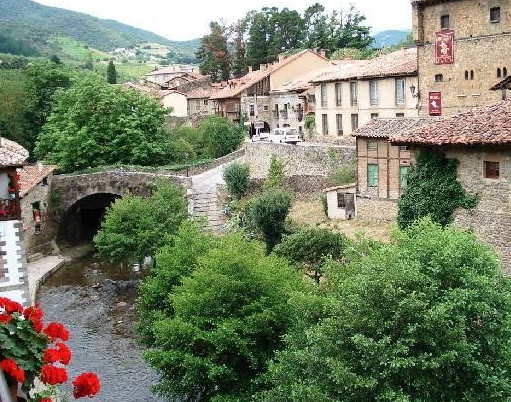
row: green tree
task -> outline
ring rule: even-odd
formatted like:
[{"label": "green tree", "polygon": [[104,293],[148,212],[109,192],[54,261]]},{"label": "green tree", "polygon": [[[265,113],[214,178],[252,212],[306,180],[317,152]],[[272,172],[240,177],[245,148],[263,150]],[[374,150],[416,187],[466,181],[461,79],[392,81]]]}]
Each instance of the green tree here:
[{"label": "green tree", "polygon": [[167,313],[154,323],[153,330],[155,341],[152,348],[144,352],[145,360],[161,375],[159,384],[155,388],[157,393],[169,400],[204,401],[247,401],[257,388],[257,380],[266,371],[268,363],[273,354],[282,347],[282,336],[291,325],[288,300],[293,292],[303,290],[304,286],[299,274],[292,270],[284,259],[264,255],[264,250],[258,242],[248,242],[237,236],[225,236],[218,239],[210,250],[200,256],[191,275],[181,279],[182,284],[171,289],[163,299],[169,301],[171,313]]},{"label": "green tree", "polygon": [[306,402],[447,401],[476,402],[497,400],[504,401],[511,398],[509,375],[511,368],[511,290],[509,278],[503,276],[495,255],[488,246],[478,243],[474,235],[450,227],[444,228],[426,219],[399,233],[391,244],[384,244],[345,266],[334,264],[329,274],[327,297],[317,298],[296,297],[292,302],[296,325],[286,337],[286,350],[277,354],[277,360],[270,368],[271,389],[261,393],[257,399],[262,402]]},{"label": "green tree", "polygon": [[253,12],[246,16],[250,22],[249,35],[247,43],[247,64],[253,66],[256,70],[260,64],[266,63],[269,61],[268,54],[268,46],[269,28],[268,15],[263,12]]},{"label": "green tree", "polygon": [[187,216],[187,202],[182,189],[166,181],[161,181],[156,184],[151,197],[145,198],[127,193],[122,199],[118,199],[108,208],[100,230],[93,239],[99,256],[112,262],[140,262],[147,256],[155,256],[156,252],[164,245],[168,243],[169,239],[176,231],[180,224]]},{"label": "green tree", "polygon": [[247,163],[237,162],[235,161],[226,166],[223,171],[223,178],[226,183],[228,191],[235,199],[239,199],[245,195],[249,188],[250,184],[249,166]]},{"label": "green tree", "polygon": [[139,93],[107,84],[101,77],[94,74],[88,74],[83,77],[78,78],[70,89],[59,92],[55,99],[54,108],[37,141],[36,150],[37,157],[59,165],[60,169],[66,172],[98,166],[104,166],[118,163],[144,166],[163,165],[168,161],[170,151],[169,136],[163,130],[165,110],[154,100]]},{"label": "green tree", "polygon": [[363,25],[366,20],[365,16],[360,13],[356,8],[354,4],[350,4],[348,10],[333,14],[331,20],[334,27],[333,38],[334,38],[333,43],[335,49],[344,48],[349,48],[364,49],[368,48],[373,41],[373,39],[370,35],[370,27]]},{"label": "green tree", "polygon": [[295,10],[290,10],[284,7],[281,11],[277,11],[272,14],[269,20],[270,29],[269,32],[269,43],[268,56],[269,60],[274,60],[278,58],[279,54],[299,49],[303,44],[305,28],[305,22],[299,13]]},{"label": "green tree", "polygon": [[446,226],[451,222],[454,211],[458,208],[473,208],[477,202],[477,196],[468,196],[461,184],[457,179],[457,166],[459,162],[455,159],[446,158],[444,154],[430,151],[420,152],[415,165],[407,175],[407,187],[398,202],[398,215],[397,220],[400,227],[405,228],[409,226],[416,220],[429,215],[436,222]]},{"label": "green tree", "polygon": [[263,188],[267,190],[272,189],[277,189],[282,187],[285,177],[285,164],[284,160],[277,155],[272,154],[270,159],[270,163],[267,176],[263,183]]},{"label": "green tree", "polygon": [[248,23],[246,19],[240,19],[233,23],[231,27],[231,35],[233,36],[231,45],[234,49],[234,53],[232,58],[231,75],[237,78],[242,76],[246,74],[247,70],[246,51],[246,47],[245,38],[247,31]]},{"label": "green tree", "polygon": [[331,31],[328,21],[328,16],[325,11],[325,7],[319,3],[315,3],[306,9],[303,16],[306,26],[306,36],[304,44],[306,48],[313,49],[331,49],[332,44]]},{"label": "green tree", "polygon": [[199,126],[199,131],[203,138],[208,138],[209,152],[210,156],[217,158],[228,154],[236,150],[241,144],[245,135],[243,131],[237,126],[227,119],[216,115],[211,115],[202,120]]},{"label": "green tree", "polygon": [[259,231],[262,233],[267,246],[268,253],[270,253],[273,249],[280,241],[285,231],[285,222],[292,204],[292,199],[290,194],[282,190],[275,189],[267,191],[256,197],[250,202],[249,209],[249,215],[251,220]]},{"label": "green tree", "polygon": [[197,58],[201,61],[200,66],[201,73],[205,75],[210,75],[213,81],[215,82],[229,79],[230,73],[230,64],[231,60],[228,50],[226,31],[225,27],[216,22],[212,22],[210,25],[211,32],[209,35],[205,35],[201,40],[200,46],[196,54]]},{"label": "green tree", "polygon": [[93,57],[92,52],[88,52],[85,59],[84,64],[84,68],[88,70],[93,70]]},{"label": "green tree", "polygon": [[111,60],[108,65],[106,73],[107,75],[107,82],[110,84],[116,84],[117,82],[117,75],[116,68],[112,60]]},{"label": "green tree", "polygon": [[316,228],[307,228],[289,235],[285,235],[280,243],[274,248],[273,252],[277,255],[285,258],[298,267],[318,283],[323,275],[323,265],[328,257],[338,260],[342,258],[345,247],[349,244],[346,235],[335,233],[328,229]]}]

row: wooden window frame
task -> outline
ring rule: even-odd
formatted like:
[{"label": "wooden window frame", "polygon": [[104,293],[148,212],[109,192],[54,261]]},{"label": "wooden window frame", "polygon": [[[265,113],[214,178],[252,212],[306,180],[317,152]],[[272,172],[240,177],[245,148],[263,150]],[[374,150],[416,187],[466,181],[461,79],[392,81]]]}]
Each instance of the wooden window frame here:
[{"label": "wooden window frame", "polygon": [[327,136],[329,135],[328,124],[328,114],[322,114],[322,134],[323,136]]},{"label": "wooden window frame", "polygon": [[501,8],[498,6],[494,7],[491,7],[490,10],[490,23],[500,23],[501,17]]},{"label": "wooden window frame", "polygon": [[321,107],[327,107],[328,105],[328,97],[327,84],[321,84],[320,88],[321,94]]},{"label": "wooden window frame", "polygon": [[483,164],[483,177],[486,179],[498,180],[500,177],[500,163],[495,161],[484,161]]},{"label": "wooden window frame", "polygon": [[[377,106],[379,103],[379,94],[378,81],[376,80],[372,80],[370,81],[369,82],[370,102],[371,107],[372,106]],[[374,90],[374,95],[373,92],[373,88]]]},{"label": "wooden window frame", "polygon": [[[395,83],[396,107],[397,106],[405,106],[406,104],[406,82],[404,78],[396,78]],[[402,83],[402,98],[399,98],[399,91],[401,86],[400,83]]]},{"label": "wooden window frame", "polygon": [[351,114],[351,124],[352,132],[358,129],[359,125],[359,123],[358,114],[354,113],[355,114]]},{"label": "wooden window frame", "polygon": [[343,118],[342,114],[336,114],[336,121],[337,135],[339,136],[343,136],[344,132],[343,131]]},{"label": "wooden window frame", "polygon": [[350,81],[350,105],[353,107],[358,105],[358,92],[357,83],[356,81],[352,81],[351,83]]},{"label": "wooden window frame", "polygon": [[[399,176],[400,188],[403,189],[407,187],[408,186],[408,182],[407,178],[410,171],[410,167],[406,165],[400,165],[399,170]],[[406,182],[403,186],[403,182],[405,178],[406,180]],[[404,175],[403,172],[406,172]]]},{"label": "wooden window frame", "polygon": [[[378,188],[379,180],[379,169],[378,164],[368,164],[367,167],[367,183],[368,187],[374,188]],[[373,177],[374,181],[372,180],[371,179],[371,170],[374,170],[376,174],[375,173],[375,177]]]},{"label": "wooden window frame", "polygon": [[336,83],[335,86],[336,102],[336,106],[342,106],[342,84],[340,83]]},{"label": "wooden window frame", "polygon": [[344,193],[337,193],[337,204],[338,208],[346,208],[346,194]]},{"label": "wooden window frame", "polygon": [[[370,152],[378,151],[378,141],[376,140],[368,140],[367,143],[367,151]],[[374,146],[369,146],[372,145]]]},{"label": "wooden window frame", "polygon": [[440,28],[443,30],[452,28],[451,27],[450,20],[450,16],[449,14],[445,14],[440,16]]}]

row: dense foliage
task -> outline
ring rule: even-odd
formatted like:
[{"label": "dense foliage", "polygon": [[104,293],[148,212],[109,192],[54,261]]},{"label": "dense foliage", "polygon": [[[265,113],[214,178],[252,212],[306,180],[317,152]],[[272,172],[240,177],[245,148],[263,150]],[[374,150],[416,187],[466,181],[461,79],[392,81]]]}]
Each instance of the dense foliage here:
[{"label": "dense foliage", "polygon": [[407,176],[408,184],[398,203],[398,215],[397,220],[400,227],[405,228],[409,226],[416,220],[429,215],[435,222],[445,225],[451,222],[454,211],[458,208],[473,208],[477,202],[477,196],[468,196],[461,184],[457,179],[457,170],[458,160],[446,158],[444,154],[431,151],[424,151],[419,154],[416,163]]},{"label": "dense foliage", "polygon": [[281,190],[275,189],[266,191],[251,200],[248,211],[249,218],[255,226],[262,234],[267,246],[268,253],[270,253],[273,249],[280,241],[285,231],[285,222],[292,204],[292,197],[288,192]]},{"label": "dense foliage", "polygon": [[306,228],[294,233],[283,236],[281,243],[276,246],[273,251],[278,256],[284,257],[292,263],[304,271],[304,273],[312,278],[318,283],[323,276],[323,266],[327,258],[332,258],[336,260],[340,260],[348,243],[347,237],[342,234],[335,233],[328,229],[316,228]]},{"label": "dense foliage", "polygon": [[237,150],[243,141],[246,135],[245,128],[241,125],[236,125],[227,119],[217,115],[211,115],[202,120],[199,126],[200,136],[203,138],[207,138],[210,156],[216,158],[223,156]]},{"label": "dense foliage", "polygon": [[110,61],[107,68],[107,82],[110,84],[116,84],[117,82],[117,75],[116,68],[113,62],[114,61]]},{"label": "dense foliage", "polygon": [[267,189],[281,188],[285,178],[285,164],[284,160],[277,155],[272,154],[270,160],[269,168],[267,175],[263,183],[263,188],[269,190]]},{"label": "dense foliage", "polygon": [[164,165],[168,160],[169,153],[168,136],[163,130],[165,112],[156,101],[139,93],[107,84],[104,79],[93,74],[88,74],[77,79],[71,88],[57,94],[52,112],[38,139],[36,147],[36,157],[58,165],[65,172],[96,166],[103,166],[118,163],[141,165]]},{"label": "dense foliage", "polygon": [[156,183],[151,197],[145,198],[127,193],[122,199],[118,199],[107,210],[100,230],[93,239],[100,257],[113,262],[120,262],[131,261],[140,262],[147,256],[154,256],[159,248],[168,243],[169,237],[173,235],[181,223],[187,216],[188,204],[182,189],[164,180]]},{"label": "dense foliage", "polygon": [[[275,256],[265,256],[263,247],[257,242],[247,242],[236,236],[226,236],[217,239],[206,252],[200,249],[198,259],[195,248],[187,248],[180,253],[186,253],[188,261],[195,261],[195,268],[191,274],[181,279],[179,286],[175,286],[174,273],[177,266],[173,261],[169,264],[170,270],[168,293],[160,298],[169,305],[153,325],[154,344],[144,355],[146,360],[160,375],[160,383],[155,387],[158,393],[169,400],[204,401],[247,401],[257,388],[257,380],[266,370],[269,361],[276,351],[283,346],[282,336],[291,324],[288,300],[291,294],[304,288],[300,275],[290,268],[286,261]],[[151,289],[142,286],[142,299]]]},{"label": "dense foliage", "polygon": [[329,183],[333,186],[340,186],[355,183],[357,180],[357,175],[356,166],[355,162],[350,164],[344,164],[337,168],[333,169],[329,176]]},{"label": "dense foliage", "polygon": [[239,199],[245,195],[249,188],[250,184],[250,178],[249,165],[244,162],[236,162],[236,161],[229,164],[224,168],[223,173],[223,178],[226,183],[229,192],[235,199]]},{"label": "dense foliage", "polygon": [[471,402],[506,400],[511,397],[509,374],[511,367],[511,291],[509,279],[503,276],[495,255],[487,246],[478,243],[474,235],[448,227],[444,228],[426,219],[397,234],[392,243],[374,248],[345,266],[333,263],[328,275],[327,296],[319,298],[298,297],[293,299],[295,328],[286,336],[286,350],[277,354],[277,359],[270,369],[271,389],[260,394],[258,400],[264,402],[303,402],[450,401]]}]

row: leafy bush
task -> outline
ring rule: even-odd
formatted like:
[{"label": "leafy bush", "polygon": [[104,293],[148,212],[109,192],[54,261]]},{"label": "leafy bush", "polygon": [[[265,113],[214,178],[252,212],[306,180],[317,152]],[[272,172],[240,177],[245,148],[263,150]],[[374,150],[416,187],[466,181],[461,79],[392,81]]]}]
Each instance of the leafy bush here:
[{"label": "leafy bush", "polygon": [[235,151],[241,144],[244,138],[244,133],[234,124],[229,120],[220,116],[212,115],[202,120],[199,126],[199,131],[202,136],[209,139],[209,151],[211,156],[215,158],[221,157]]},{"label": "leafy bush", "polygon": [[327,196],[324,194],[320,194],[319,198],[320,204],[321,202],[322,209],[326,217],[327,216],[328,218],[328,203]]},{"label": "leafy bush", "polygon": [[267,246],[268,254],[272,251],[275,245],[279,243],[285,231],[285,221],[291,207],[292,203],[291,195],[283,190],[269,190],[254,198],[251,202],[249,208],[249,215],[256,228],[262,233]]},{"label": "leafy bush", "polygon": [[237,162],[233,162],[226,166],[223,171],[223,178],[225,181],[229,192],[234,198],[239,199],[245,195],[250,185],[249,168],[248,163]]},{"label": "leafy bush", "polygon": [[272,154],[269,168],[267,176],[263,184],[263,189],[272,189],[281,187],[285,178],[285,163],[278,155]]},{"label": "leafy bush", "polygon": [[126,194],[123,198],[115,201],[107,210],[100,230],[94,238],[94,243],[97,249],[99,256],[112,262],[136,261],[140,262],[147,256],[154,256],[159,248],[166,244],[188,214],[188,205],[182,189],[166,181],[161,181],[156,184],[155,190],[151,196],[146,198],[130,194]]},{"label": "leafy bush", "polygon": [[307,228],[295,233],[284,236],[280,244],[275,247],[273,251],[276,255],[286,258],[292,263],[305,271],[305,273],[318,283],[323,275],[323,264],[328,256],[338,261],[343,255],[344,249],[349,239],[344,235],[335,233],[328,229]]},{"label": "leafy bush", "polygon": [[196,159],[196,155],[194,147],[187,141],[182,138],[178,138],[180,139],[175,140],[170,143],[170,153],[172,161],[179,163],[184,163]]},{"label": "leafy bush", "polygon": [[412,401],[453,401],[468,402],[496,400],[508,400],[511,396],[508,373],[511,369],[511,280],[503,276],[495,255],[488,246],[478,243],[474,234],[435,224],[428,218],[418,222],[396,236],[391,244],[384,244],[341,269],[336,263],[328,273],[327,297],[312,299],[299,296],[292,301],[296,325],[286,338],[287,346],[270,368],[271,390],[260,393],[258,400],[262,402],[321,402]]},{"label": "leafy bush", "polygon": [[350,184],[356,182],[356,166],[353,162],[353,164],[349,164],[343,165],[337,168],[332,171],[329,177],[329,181],[332,186],[340,186]]},{"label": "leafy bush", "polygon": [[408,184],[398,203],[398,215],[397,220],[400,227],[405,228],[409,226],[416,220],[429,215],[433,221],[445,226],[452,221],[452,215],[457,208],[473,208],[477,203],[478,196],[468,196],[461,184],[457,179],[457,166],[459,162],[455,159],[447,159],[444,154],[430,151],[424,151],[419,154],[415,167],[413,166],[407,177]]},{"label": "leafy bush", "polygon": [[[276,350],[283,347],[282,337],[291,324],[288,300],[292,293],[303,289],[304,285],[299,275],[290,268],[286,261],[275,256],[265,256],[259,242],[247,242],[237,236],[224,236],[215,241],[208,251],[200,250],[194,271],[181,280],[181,285],[168,289],[166,296],[162,285],[160,299],[169,305],[153,325],[154,345],[144,353],[145,360],[160,374],[160,382],[154,389],[167,400],[206,401],[247,401],[258,387],[257,380],[266,372],[268,363]],[[194,261],[196,257],[195,249],[184,248],[188,260]],[[170,265],[179,266],[172,261]],[[163,256],[158,260],[163,263]]]}]

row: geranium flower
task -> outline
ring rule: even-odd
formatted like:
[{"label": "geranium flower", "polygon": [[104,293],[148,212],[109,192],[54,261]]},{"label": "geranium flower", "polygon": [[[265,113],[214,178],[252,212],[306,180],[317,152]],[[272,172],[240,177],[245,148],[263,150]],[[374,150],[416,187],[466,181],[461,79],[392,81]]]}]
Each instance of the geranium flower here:
[{"label": "geranium flower", "polygon": [[23,307],[18,303],[14,301],[4,297],[0,297],[0,307],[4,309],[7,314],[11,314],[16,312],[21,314],[23,311]]},{"label": "geranium flower", "polygon": [[22,383],[24,382],[25,376],[24,370],[18,367],[17,363],[12,359],[8,358],[6,358],[0,362],[0,369],[6,373],[11,377],[17,381],[17,382]]},{"label": "geranium flower", "polygon": [[60,354],[58,350],[56,349],[47,349],[44,354],[43,358],[43,362],[46,363],[55,363],[59,361],[60,361]]},{"label": "geranium flower", "polygon": [[50,364],[47,364],[42,367],[41,374],[41,381],[45,384],[50,385],[54,385],[61,384],[67,381],[68,379],[67,371],[63,368],[57,367]]},{"label": "geranium flower", "polygon": [[53,402],[51,398],[42,398],[44,399],[41,399],[37,402]]},{"label": "geranium flower", "polygon": [[0,313],[0,323],[5,324],[9,323],[13,318],[11,315],[4,313]]},{"label": "geranium flower", "polygon": [[87,396],[92,397],[97,394],[100,390],[100,382],[98,376],[92,372],[87,373],[79,374],[72,383],[74,387],[73,395],[76,399]]},{"label": "geranium flower", "polygon": [[50,337],[52,341],[57,341],[55,340],[60,339],[63,341],[67,341],[69,338],[69,332],[61,323],[51,322],[43,331],[44,333]]},{"label": "geranium flower", "polygon": [[57,343],[56,346],[58,350],[60,362],[65,365],[68,365],[70,361],[71,360],[72,354],[70,350],[65,344],[61,343]]},{"label": "geranium flower", "polygon": [[34,329],[37,332],[41,332],[43,328],[42,318],[43,316],[43,312],[38,305],[34,306],[31,306],[25,309],[23,313],[23,316],[31,321]]}]

